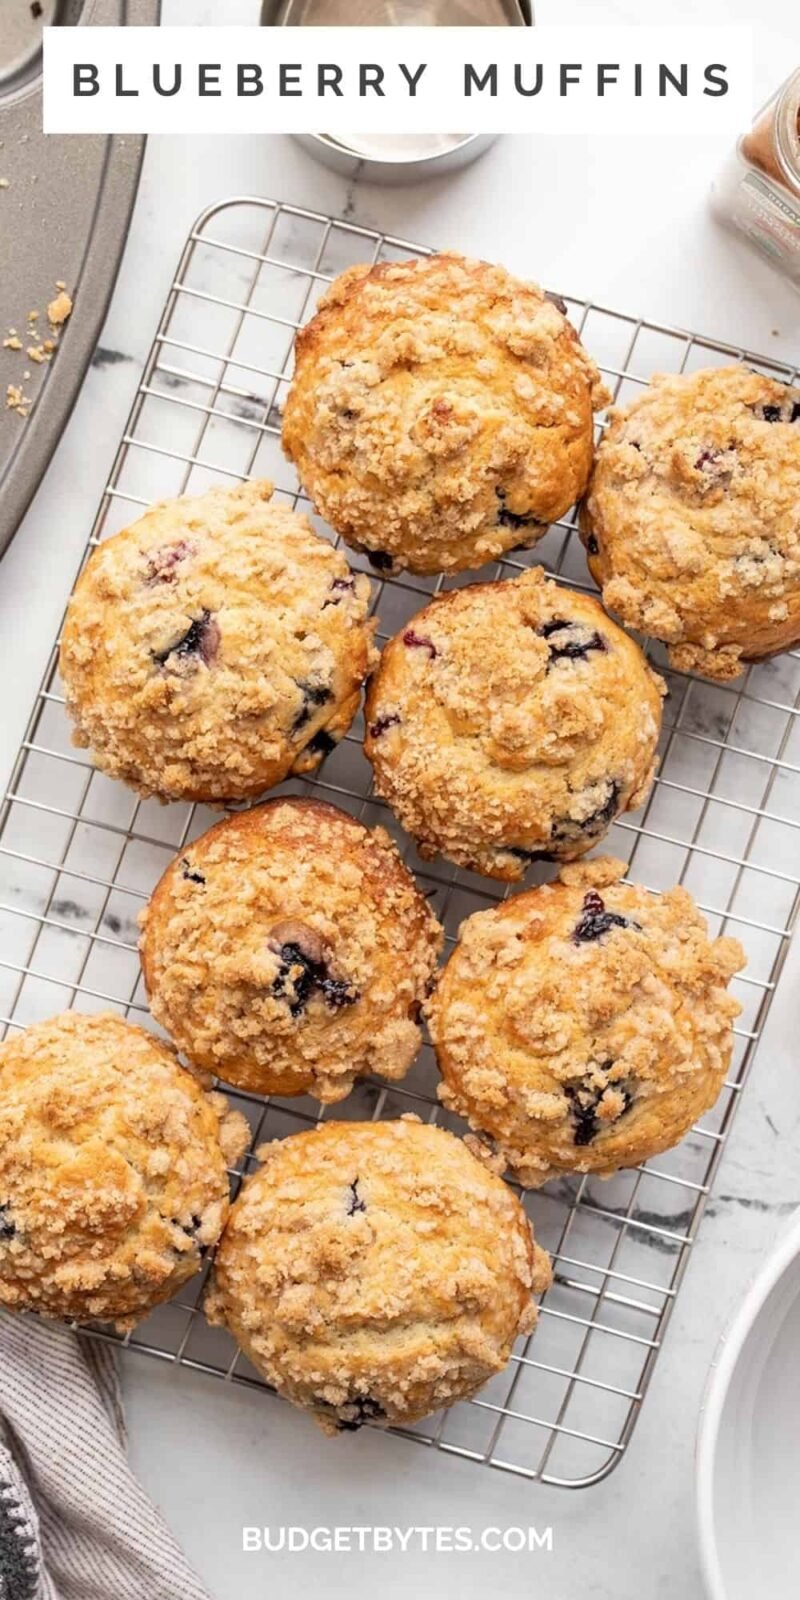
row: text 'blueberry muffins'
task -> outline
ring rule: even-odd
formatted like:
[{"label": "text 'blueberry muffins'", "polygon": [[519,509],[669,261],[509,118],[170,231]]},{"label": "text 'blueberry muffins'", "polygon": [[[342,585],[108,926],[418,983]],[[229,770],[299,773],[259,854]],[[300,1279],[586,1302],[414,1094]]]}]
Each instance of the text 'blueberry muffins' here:
[{"label": "text 'blueberry muffins'", "polygon": [[716,1100],[731,1061],[732,1023],[742,1008],[726,987],[746,958],[735,938],[711,939],[689,893],[678,887],[659,896],[620,881],[624,865],[607,858],[562,869],[557,881],[523,893],[467,919],[427,1011],[443,1081],[441,1100],[486,1136],[520,1182],[534,1188],[560,1173],[590,1172],[605,1176],[673,1146]]},{"label": "text 'blueberry muffins'", "polygon": [[225,820],[187,847],[163,876],[143,917],[142,961],[152,1012],[191,1061],[236,1085],[261,1093],[310,1093],[327,1102],[345,1097],[357,1076],[373,1071],[393,1080],[404,1076],[421,1044],[418,1012],[430,988],[442,940],[441,928],[384,829],[371,830],[338,808],[307,799],[279,799]]},{"label": "text 'blueberry muffins'", "polygon": [[352,575],[343,555],[315,533],[307,519],[272,500],[272,484],[257,482],[155,505],[137,522],[99,546],[84,569],[68,608],[59,661],[77,744],[91,747],[94,762],[106,773],[160,798],[218,801],[253,796],[293,774],[311,771],[348,729],[358,707],[361,687],[373,661],[369,580]]},{"label": "text 'blueberry muffins'", "polygon": [[514,1193],[452,1134],[410,1118],[378,1124],[329,1123],[262,1148],[263,1167],[244,1184],[217,1254],[212,1289],[205,1308],[210,1321],[226,1324],[252,1362],[286,1399],[309,1410],[327,1433],[354,1430],[366,1422],[407,1424],[469,1395],[506,1365],[516,1336],[531,1332],[537,1317],[532,1295],[544,1291],[550,1280],[549,1264]]},{"label": "text 'blueberry muffins'", "polygon": [[605,603],[627,623],[668,643],[672,666],[722,680],[738,677],[746,664],[794,647],[800,638],[800,392],[739,365],[685,375],[659,377],[630,407],[610,412],[610,425],[599,450],[588,499],[584,507],[582,533],[592,573],[602,590]]},{"label": "text 'blueberry muffins'", "polygon": [[227,1169],[247,1147],[249,1132],[245,1118],[229,1110],[223,1095],[208,1093],[160,1039],[112,1014],[86,1016],[70,1012],[31,1026],[0,1044],[0,1305],[85,1322],[115,1322],[120,1329],[131,1326],[199,1270],[205,1250],[216,1243],[230,1209]]},{"label": "text 'blueberry muffins'", "polygon": [[417,841],[422,856],[443,855],[458,864],[507,881],[520,878],[532,859],[573,859],[592,848],[620,813],[644,802],[652,780],[661,719],[662,680],[651,671],[637,645],[612,623],[594,599],[557,586],[536,569],[507,582],[469,586],[437,597],[386,645],[367,695],[365,750],[374,768],[376,788]]},{"label": "text 'blueberry muffins'", "polygon": [[519,281],[501,267],[445,253],[425,259],[353,267],[341,275],[322,298],[315,316],[296,338],[294,379],[285,408],[283,444],[316,508],[353,547],[367,551],[376,568],[427,573],[480,566],[513,547],[534,544],[586,489],[593,451],[593,411],[609,398],[564,311],[535,284]]}]

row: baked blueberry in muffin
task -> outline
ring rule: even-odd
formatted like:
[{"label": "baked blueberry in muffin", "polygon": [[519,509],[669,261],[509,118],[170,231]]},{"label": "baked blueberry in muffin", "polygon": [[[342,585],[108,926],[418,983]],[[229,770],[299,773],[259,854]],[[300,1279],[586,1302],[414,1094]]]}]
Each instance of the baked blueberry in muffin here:
[{"label": "baked blueberry in muffin", "polygon": [[306,519],[273,499],[270,483],[255,482],[155,505],[138,522],[101,544],[85,567],[69,606],[61,645],[60,666],[77,744],[91,747],[94,762],[106,773],[160,798],[217,801],[254,796],[294,773],[310,772],[346,732],[358,708],[362,683],[374,660],[369,580],[351,574],[343,555],[318,535]]},{"label": "baked blueberry in muffin", "polygon": [[354,1431],[366,1423],[407,1424],[469,1395],[506,1365],[516,1336],[531,1332],[537,1318],[533,1298],[550,1283],[550,1267],[515,1194],[454,1135],[411,1118],[379,1123],[328,1123],[261,1148],[263,1166],[243,1185],[218,1252],[206,1312],[212,1322],[226,1324],[253,1363],[284,1397],[309,1411],[326,1433]]},{"label": "baked blueberry in muffin", "polygon": [[738,677],[746,664],[794,647],[800,639],[800,392],[739,365],[678,376],[661,376],[628,407],[611,412],[608,430],[599,450],[581,523],[590,566],[607,606],[625,622],[668,643],[671,665],[721,680]]},{"label": "baked blueberry in muffin", "polygon": [[556,880],[468,918],[426,1010],[442,1076],[441,1099],[482,1134],[522,1184],[535,1187],[562,1173],[593,1172],[603,1176],[639,1163],[677,1143],[717,1098],[731,1060],[733,1021],[741,1008],[726,986],[745,961],[741,946],[732,938],[711,939],[688,891],[678,887],[659,896],[622,881],[623,864],[606,858],[563,868]]},{"label": "baked blueberry in muffin", "polygon": [[357,1077],[373,1071],[389,1079],[402,1078],[420,1048],[419,1011],[435,972],[443,931],[384,829],[371,829],[333,806],[308,799],[286,798],[234,815],[192,843],[168,868],[143,915],[142,963],[152,1011],[190,1061],[236,1085],[259,1093],[312,1094],[327,1102],[345,1097]]},{"label": "baked blueberry in muffin", "polygon": [[612,623],[594,599],[558,586],[535,568],[512,581],[463,587],[436,598],[386,645],[367,694],[365,751],[373,765],[376,787],[417,842],[422,856],[441,854],[461,865],[507,881],[521,878],[531,860],[574,859],[594,847],[619,814],[642,803],[651,785],[661,718],[662,680],[651,671],[637,645]]},{"label": "baked blueberry in muffin", "polygon": [[352,547],[365,551],[377,571],[437,572],[478,567],[514,547],[533,545],[585,490],[593,452],[593,413],[608,397],[564,310],[534,284],[519,281],[502,268],[448,253],[423,259],[353,267],[336,280],[296,339],[294,380],[286,404],[282,442],[315,506]]}]

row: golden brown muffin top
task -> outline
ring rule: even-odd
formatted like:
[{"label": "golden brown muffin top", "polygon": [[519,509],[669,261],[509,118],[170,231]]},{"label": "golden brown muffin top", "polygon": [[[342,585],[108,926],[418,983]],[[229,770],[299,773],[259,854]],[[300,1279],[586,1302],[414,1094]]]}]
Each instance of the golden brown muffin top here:
[{"label": "golden brown muffin top", "polygon": [[59,661],[78,743],[91,746],[98,766],[149,795],[214,801],[255,795],[293,772],[312,770],[328,747],[348,729],[357,708],[361,686],[373,660],[369,580],[352,574],[342,553],[317,534],[306,518],[272,499],[272,484],[257,481],[158,504],[128,528],[101,544],[87,563],[68,608]]},{"label": "golden brown muffin top", "polygon": [[286,797],[229,818],[186,847],[164,875],[141,919],[143,968],[153,1013],[191,1060],[233,1083],[260,1092],[311,1093],[323,1100],[339,1100],[350,1091],[354,1078],[371,1070],[390,1078],[402,1077],[420,1047],[418,1012],[432,980],[443,938],[441,927],[385,830],[367,827],[337,807],[306,799]]},{"label": "golden brown muffin top", "polygon": [[244,1184],[216,1258],[214,1286],[206,1309],[214,1320],[225,1320],[266,1375],[295,1400],[344,1427],[365,1420],[404,1420],[450,1402],[504,1365],[517,1332],[529,1331],[536,1317],[530,1296],[549,1283],[548,1257],[533,1244],[530,1226],[517,1197],[452,1134],[410,1118],[378,1123],[331,1123],[262,1147],[263,1167]]},{"label": "golden brown muffin top", "polygon": [[516,545],[534,542],[583,493],[593,457],[592,411],[608,398],[597,371],[561,308],[536,285],[516,279],[503,268],[448,252],[423,259],[351,267],[323,295],[315,316],[296,336],[294,380],[285,407],[283,443],[316,507],[350,543],[374,553],[379,567],[429,572],[477,567]]},{"label": "golden brown muffin top", "polygon": [[250,1134],[244,1117],[229,1110],[223,1095],[208,1093],[160,1039],[110,1013],[90,1016],[69,1012],[32,1026],[0,1043],[0,1304],[85,1321],[114,1321],[128,1327],[201,1267],[201,1249],[216,1242],[228,1213],[229,1190],[226,1170],[244,1151]]},{"label": "golden brown muffin top", "polygon": [[623,863],[601,858],[562,869],[557,879],[468,918],[426,1011],[444,1082],[441,1098],[489,1136],[524,1182],[537,1185],[557,1171],[610,1170],[635,1163],[676,1141],[718,1094],[732,1048],[731,1023],[742,1008],[725,986],[746,960],[735,938],[708,938],[705,922],[687,891],[680,886],[658,895],[622,881]]},{"label": "golden brown muffin top", "polygon": [[594,598],[557,586],[538,567],[506,582],[467,586],[436,598],[387,644],[367,693],[365,750],[374,767],[376,787],[429,855],[437,853],[498,878],[519,879],[531,858],[578,856],[593,846],[620,812],[643,802],[652,779],[665,685],[647,664],[637,645],[612,623]]},{"label": "golden brown muffin top", "polygon": [[737,677],[746,662],[792,647],[800,637],[800,392],[739,365],[682,375],[659,376],[629,407],[612,410],[608,430],[600,447],[583,518],[583,534],[593,575],[601,586],[605,603],[627,623],[668,642],[672,665],[722,679]]}]

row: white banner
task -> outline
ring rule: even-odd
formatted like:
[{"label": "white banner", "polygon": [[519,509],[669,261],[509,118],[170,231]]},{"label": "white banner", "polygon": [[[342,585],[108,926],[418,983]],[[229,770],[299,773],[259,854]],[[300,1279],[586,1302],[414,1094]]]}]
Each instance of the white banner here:
[{"label": "white banner", "polygon": [[163,27],[53,27],[44,29],[44,130],[49,133],[131,132],[204,134],[302,132],[527,132],[686,136],[733,135],[748,123],[752,110],[752,30],[737,26],[619,26],[508,28],[355,27],[282,29],[214,26]]}]

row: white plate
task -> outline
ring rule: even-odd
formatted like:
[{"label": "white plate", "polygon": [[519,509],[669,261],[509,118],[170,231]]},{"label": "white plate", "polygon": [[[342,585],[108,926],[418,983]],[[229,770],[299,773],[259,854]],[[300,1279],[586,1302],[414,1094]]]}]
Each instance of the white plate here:
[{"label": "white plate", "polygon": [[699,1426],[697,1450],[697,1493],[701,1561],[710,1600],[797,1600],[800,1587],[800,1218],[798,1213],[749,1290],[726,1338],[722,1341],[709,1380]]}]

